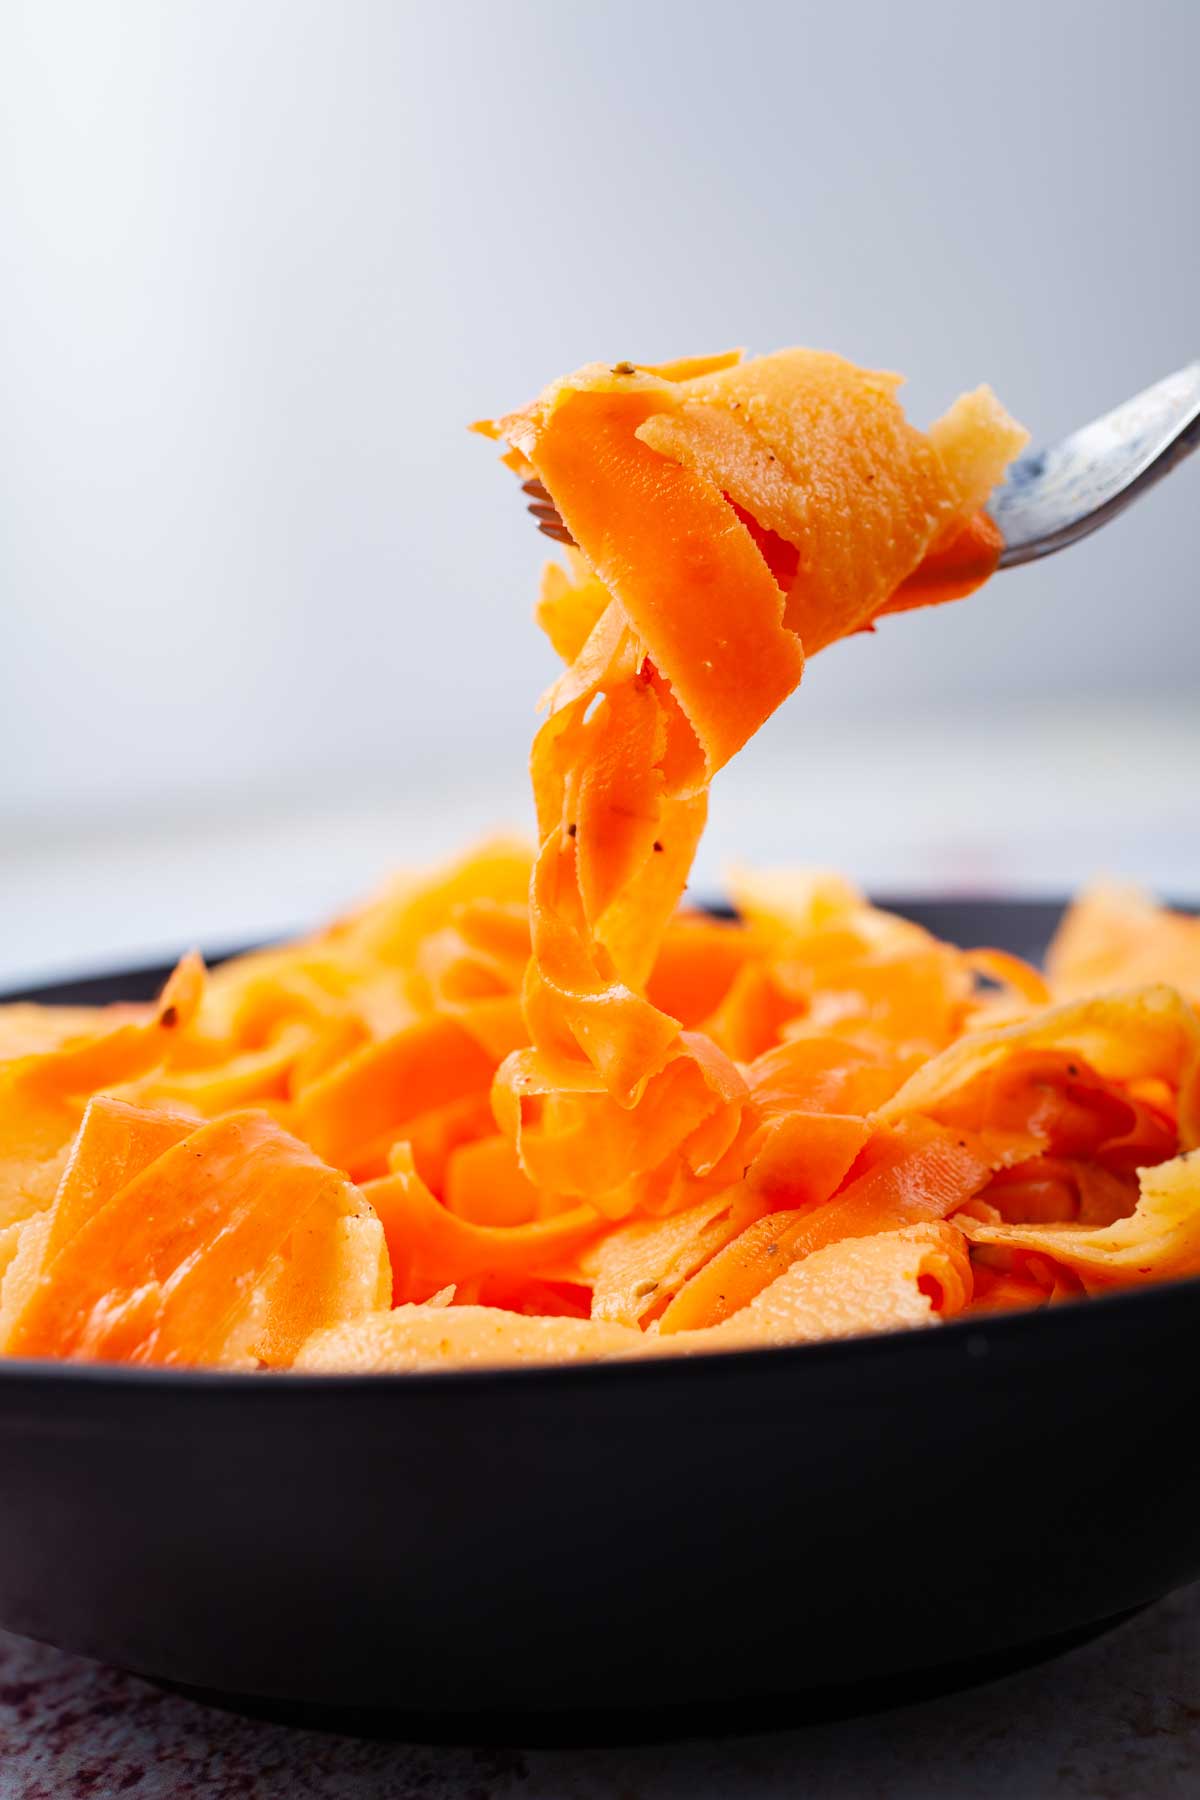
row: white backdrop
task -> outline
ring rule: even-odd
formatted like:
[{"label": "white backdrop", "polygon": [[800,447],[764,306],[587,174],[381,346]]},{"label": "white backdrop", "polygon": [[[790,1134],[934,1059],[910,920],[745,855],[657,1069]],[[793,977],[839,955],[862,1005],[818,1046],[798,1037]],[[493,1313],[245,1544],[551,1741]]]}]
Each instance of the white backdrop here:
[{"label": "white backdrop", "polygon": [[[0,817],[8,853],[46,835],[150,831],[228,807],[337,811],[343,794],[435,812],[482,765],[519,802],[532,699],[551,667],[528,618],[540,548],[510,482],[466,422],[527,398],[546,378],[594,356],[651,359],[743,342],[758,350],[801,341],[909,372],[908,408],[924,422],[964,387],[987,378],[1038,437],[1054,436],[1200,352],[1200,6],[1189,0],[1012,0],[992,9],[951,0],[717,3],[700,0],[7,0],[0,8]],[[1021,731],[1014,709],[1124,695],[1145,711],[1190,709],[1200,675],[1196,550],[1200,470],[1188,470],[1102,538],[1038,569],[1005,577],[970,606],[909,619],[821,658],[757,755],[786,769],[871,732],[898,746],[947,707]],[[1088,749],[1066,777],[1086,786]]]}]

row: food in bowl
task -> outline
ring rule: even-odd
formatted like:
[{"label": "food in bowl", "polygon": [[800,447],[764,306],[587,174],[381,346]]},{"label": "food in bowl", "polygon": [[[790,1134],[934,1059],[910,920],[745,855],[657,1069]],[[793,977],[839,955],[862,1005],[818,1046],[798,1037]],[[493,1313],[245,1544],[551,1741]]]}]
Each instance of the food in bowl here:
[{"label": "food in bowl", "polygon": [[531,406],[487,424],[565,556],[544,573],[537,616],[565,665],[532,746],[537,845],[492,841],[428,876],[407,876],[317,935],[207,969],[186,956],[155,1006],[0,1011],[0,1352],[28,1357],[271,1370],[372,1371],[681,1354],[803,1342],[1065,1301],[1200,1271],[1200,923],[1114,889],[1086,892],[1064,921],[1044,973],[994,948],[959,949],[874,906],[832,874],[741,873],[731,880],[732,919],[680,908],[714,777],[798,685],[808,655],[909,609],[966,597],[994,572],[1002,544],[983,504],[1026,438],[986,388],[965,396],[925,433],[906,422],[893,378],[823,353],[795,350],[746,361],[734,354],[659,366],[593,365],[552,385]]}]

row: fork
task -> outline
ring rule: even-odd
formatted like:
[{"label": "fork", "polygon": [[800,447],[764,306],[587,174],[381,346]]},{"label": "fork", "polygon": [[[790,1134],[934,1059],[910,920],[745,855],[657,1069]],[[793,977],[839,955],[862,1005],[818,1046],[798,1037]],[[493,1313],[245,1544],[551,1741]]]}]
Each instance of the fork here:
[{"label": "fork", "polygon": [[[1067,547],[1110,521],[1200,445],[1200,361],[1192,362],[1051,446],[1024,455],[1011,465],[1005,483],[992,494],[987,509],[1005,540],[999,566],[1004,569],[1033,561]],[[575,543],[544,485],[536,479],[522,483],[539,530],[554,541],[569,545]]]}]

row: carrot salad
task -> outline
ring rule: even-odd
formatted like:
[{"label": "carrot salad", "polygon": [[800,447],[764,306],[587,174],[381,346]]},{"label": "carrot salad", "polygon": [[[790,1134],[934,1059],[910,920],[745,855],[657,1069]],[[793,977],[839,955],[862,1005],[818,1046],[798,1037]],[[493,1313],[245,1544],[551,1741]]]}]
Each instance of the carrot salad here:
[{"label": "carrot salad", "polygon": [[736,873],[729,918],[681,908],[713,778],[799,683],[807,656],[894,613],[965,597],[990,577],[1003,545],[982,506],[1026,438],[986,387],[963,397],[925,433],[905,421],[894,378],[809,350],[746,360],[736,353],[660,366],[592,365],[554,384],[529,406],[477,428],[506,444],[504,460],[532,490],[564,557],[545,569],[536,616],[564,664],[531,749],[537,843],[490,841],[436,872],[406,876],[312,937],[206,968],[185,956],[154,1005],[0,1008],[0,1351],[10,1356],[274,1370],[372,1371],[676,1354],[796,1343],[1058,1303],[1200,1271],[1200,924],[1130,890],[1093,889],[1068,911],[1042,973],[1000,949],[952,947],[824,873]]}]

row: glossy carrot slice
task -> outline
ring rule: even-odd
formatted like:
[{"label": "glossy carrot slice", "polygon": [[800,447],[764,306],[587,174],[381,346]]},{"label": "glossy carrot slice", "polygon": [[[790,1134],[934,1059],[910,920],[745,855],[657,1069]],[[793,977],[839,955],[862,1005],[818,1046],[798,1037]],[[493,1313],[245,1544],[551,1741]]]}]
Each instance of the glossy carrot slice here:
[{"label": "glossy carrot slice", "polygon": [[786,617],[810,655],[874,618],[954,515],[954,497],[940,458],[925,436],[908,424],[895,397],[899,378],[861,369],[829,353],[792,348],[690,382],[672,408],[659,410],[639,431],[643,440],[712,480],[760,524],[800,550],[797,569],[789,591]]},{"label": "glossy carrot slice", "polygon": [[803,654],[795,635],[783,626],[783,598],[760,553],[718,488],[645,445],[635,434],[662,404],[652,384],[646,391],[571,390],[537,416],[523,446],[591,567],[616,598],[654,665],[667,676],[704,749],[710,774],[727,762],[796,685],[803,669]]},{"label": "glossy carrot slice", "polygon": [[51,1260],[86,1222],[116,1194],[162,1154],[198,1129],[196,1117],[170,1107],[150,1108],[136,1106],[109,1096],[96,1096],[89,1103],[48,1219],[50,1227],[45,1247],[46,1261]]},{"label": "glossy carrot slice", "polygon": [[647,996],[658,1009],[675,1018],[687,1029],[699,1027],[718,1007],[740,971],[761,955],[761,946],[742,923],[695,914],[679,914],[667,927],[646,987]]},{"label": "glossy carrot slice", "polygon": [[121,1188],[166,1149],[196,1129],[197,1119],[170,1109],[148,1110],[105,1095],[89,1101],[51,1205],[25,1222],[0,1291],[0,1344],[4,1341],[13,1320],[19,1316],[35,1291],[40,1277],[73,1234]]},{"label": "glossy carrot slice", "polygon": [[747,1188],[774,1209],[816,1206],[834,1194],[872,1137],[872,1126],[865,1117],[848,1114],[794,1112],[777,1117],[767,1125],[746,1176]]},{"label": "glossy carrot slice", "polygon": [[959,527],[946,544],[929,552],[913,572],[904,578],[875,616],[889,615],[932,605],[938,605],[968,597],[986,583],[996,571],[1003,548],[1003,536],[986,513],[980,512]]},{"label": "glossy carrot slice", "polygon": [[530,1318],[486,1306],[406,1305],[320,1333],[305,1349],[296,1366],[311,1372],[375,1372],[610,1359],[634,1356],[675,1356],[798,1343],[865,1332],[923,1326],[958,1314],[971,1302],[972,1276],[964,1239],[952,1226],[932,1225],[897,1231],[830,1247],[786,1272],[739,1314],[716,1327],[656,1338],[608,1319]]},{"label": "glossy carrot slice", "polygon": [[0,1064],[0,1229],[21,1221],[51,1200],[64,1166],[68,1147],[78,1128],[87,1098],[94,1092],[134,1080],[160,1064],[194,1018],[204,992],[206,970],[197,955],[183,957],[154,1007],[114,1009],[115,1021],[96,1032],[59,1044],[52,1050],[31,1054]]},{"label": "glossy carrot slice", "polygon": [[738,1311],[793,1262],[842,1239],[871,1236],[882,1231],[940,1220],[987,1184],[988,1166],[945,1132],[922,1126],[878,1135],[844,1187],[824,1204],[771,1213],[751,1227],[689,1282],[663,1314],[660,1328],[667,1333],[714,1324]]},{"label": "glossy carrot slice", "polygon": [[636,1218],[606,1233],[585,1249],[578,1261],[581,1274],[592,1285],[592,1316],[635,1326],[660,1314],[682,1284],[761,1214],[765,1204],[743,1185],[697,1202],[684,1210],[659,1219]]},{"label": "glossy carrot slice", "polygon": [[712,1329],[668,1335],[659,1341],[665,1350],[750,1348],[766,1344],[788,1344],[924,1325],[959,1315],[971,1300],[974,1280],[963,1235],[951,1225],[931,1223],[837,1242],[797,1261],[755,1296],[748,1305]]},{"label": "glossy carrot slice", "polygon": [[539,1191],[521,1169],[515,1149],[507,1137],[497,1133],[457,1146],[448,1157],[445,1176],[445,1203],[449,1211],[473,1224],[504,1227],[528,1223],[540,1214]]},{"label": "glossy carrot slice", "polygon": [[344,1178],[261,1114],[241,1113],[202,1126],[158,1156],[75,1231],[58,1253],[10,1331],[6,1348],[10,1355],[183,1364],[207,1361],[228,1325],[249,1302],[255,1281],[284,1240],[314,1212],[336,1212],[362,1205]]},{"label": "glossy carrot slice", "polygon": [[1139,1201],[1132,1214],[1098,1226],[1076,1223],[995,1223],[963,1216],[962,1229],[975,1245],[1039,1255],[1078,1278],[1089,1293],[1200,1274],[1200,1156],[1193,1152],[1141,1171]]},{"label": "glossy carrot slice", "polygon": [[387,1239],[393,1274],[393,1294],[396,1302],[423,1300],[458,1280],[485,1274],[530,1275],[551,1271],[572,1257],[603,1228],[602,1218],[588,1205],[549,1218],[511,1226],[478,1225],[451,1212],[432,1195],[402,1153],[392,1174],[367,1185],[364,1191],[382,1223]]},{"label": "glossy carrot slice", "polygon": [[367,1045],[325,1074],[300,1096],[294,1112],[296,1129],[327,1161],[348,1169],[384,1139],[394,1141],[402,1136],[405,1122],[426,1112],[488,1089],[496,1066],[467,1030],[453,1018],[436,1015],[414,1022],[381,1043]]}]

